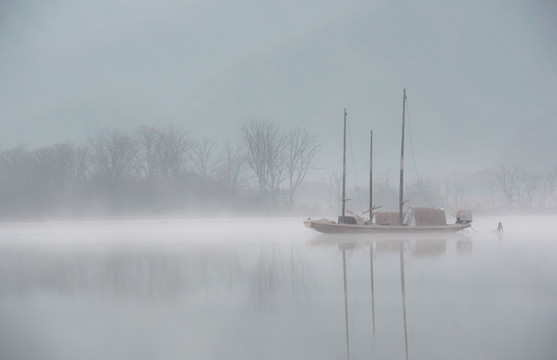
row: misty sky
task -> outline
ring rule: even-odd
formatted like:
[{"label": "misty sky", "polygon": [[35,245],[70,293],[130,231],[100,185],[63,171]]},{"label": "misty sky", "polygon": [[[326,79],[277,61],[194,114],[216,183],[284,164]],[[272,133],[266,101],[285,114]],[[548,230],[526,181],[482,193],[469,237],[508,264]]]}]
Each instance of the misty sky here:
[{"label": "misty sky", "polygon": [[550,0],[519,1],[507,0],[451,2],[441,1],[263,1],[94,0],[10,1],[0,1],[0,144],[3,148],[24,144],[36,147],[69,140],[81,142],[102,128],[117,128],[129,133],[142,125],[177,124],[188,130],[192,138],[211,137],[221,142],[238,140],[238,122],[251,116],[278,121],[285,128],[301,126],[319,133],[325,145],[315,165],[327,169],[340,169],[343,107],[348,109],[354,158],[362,178],[367,172],[369,129],[374,129],[376,170],[396,172],[398,166],[402,89],[407,87],[412,141],[418,167],[425,172],[440,172],[455,169],[479,170],[493,163],[524,124],[557,107],[557,4]]}]

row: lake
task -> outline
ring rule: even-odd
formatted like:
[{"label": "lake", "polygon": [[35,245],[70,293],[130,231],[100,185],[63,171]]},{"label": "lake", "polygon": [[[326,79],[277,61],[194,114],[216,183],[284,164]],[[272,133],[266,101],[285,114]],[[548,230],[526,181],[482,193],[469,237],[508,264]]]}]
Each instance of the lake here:
[{"label": "lake", "polygon": [[[325,236],[303,227],[302,218],[258,219],[181,219],[0,222],[0,359],[348,359],[529,359],[553,359],[557,357],[557,216],[485,216],[476,218],[472,229],[460,234],[425,236]],[[504,224],[504,235],[493,232],[500,220]]]}]

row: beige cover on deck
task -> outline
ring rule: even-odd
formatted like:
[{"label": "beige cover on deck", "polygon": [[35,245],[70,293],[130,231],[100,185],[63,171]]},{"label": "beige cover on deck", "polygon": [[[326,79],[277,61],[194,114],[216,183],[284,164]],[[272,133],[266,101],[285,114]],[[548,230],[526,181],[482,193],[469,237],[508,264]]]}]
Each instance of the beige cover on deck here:
[{"label": "beige cover on deck", "polygon": [[399,213],[397,212],[390,212],[385,211],[381,212],[374,212],[373,217],[372,223],[378,225],[400,225],[399,217]]},{"label": "beige cover on deck", "polygon": [[445,213],[443,209],[439,208],[409,208],[406,213],[404,224],[412,226],[426,226],[447,225]]}]

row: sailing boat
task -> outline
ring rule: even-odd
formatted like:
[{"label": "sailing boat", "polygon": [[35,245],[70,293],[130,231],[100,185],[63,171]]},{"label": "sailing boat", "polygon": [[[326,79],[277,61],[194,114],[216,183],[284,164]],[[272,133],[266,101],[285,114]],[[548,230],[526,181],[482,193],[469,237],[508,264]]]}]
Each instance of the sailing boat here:
[{"label": "sailing boat", "polygon": [[455,232],[463,230],[471,226],[472,219],[471,210],[460,210],[456,212],[456,224],[447,224],[444,210],[440,208],[430,208],[420,207],[408,208],[403,218],[403,207],[405,202],[403,198],[404,160],[404,138],[406,99],[406,91],[404,88],[403,94],[402,129],[400,168],[399,206],[398,213],[394,212],[374,212],[378,207],[372,204],[372,164],[373,132],[371,132],[370,151],[370,197],[369,210],[370,218],[367,220],[345,208],[346,200],[346,110],[344,108],[344,132],[343,155],[342,198],[342,213],[336,222],[328,219],[313,220],[309,218],[303,222],[305,226],[322,233],[401,233],[434,232]]}]

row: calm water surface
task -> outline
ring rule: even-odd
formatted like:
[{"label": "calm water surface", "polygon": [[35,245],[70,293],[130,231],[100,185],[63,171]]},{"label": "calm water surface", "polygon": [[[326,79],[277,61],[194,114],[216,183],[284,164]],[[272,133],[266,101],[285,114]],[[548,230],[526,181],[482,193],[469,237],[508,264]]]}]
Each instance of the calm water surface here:
[{"label": "calm water surface", "polygon": [[[557,359],[557,216],[525,217],[485,217],[476,219],[473,231],[447,236],[393,237],[324,236],[303,227],[302,219],[150,220],[0,223],[0,359],[348,359]],[[506,230],[502,238],[492,231],[501,220]]]}]

